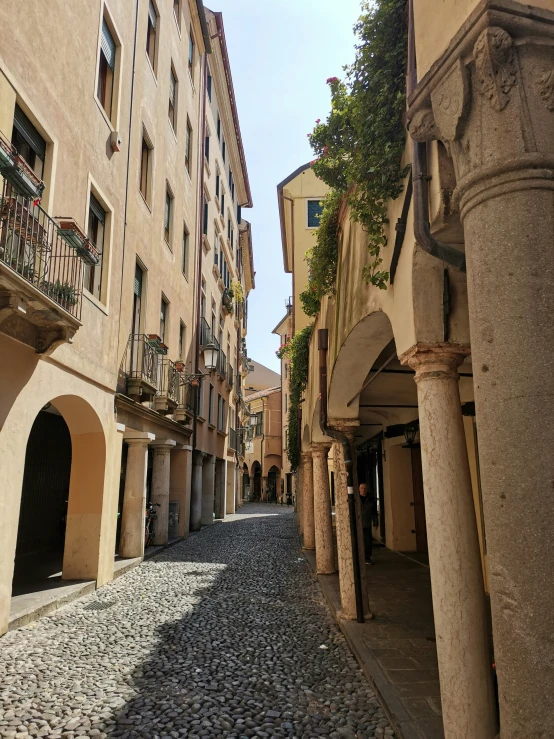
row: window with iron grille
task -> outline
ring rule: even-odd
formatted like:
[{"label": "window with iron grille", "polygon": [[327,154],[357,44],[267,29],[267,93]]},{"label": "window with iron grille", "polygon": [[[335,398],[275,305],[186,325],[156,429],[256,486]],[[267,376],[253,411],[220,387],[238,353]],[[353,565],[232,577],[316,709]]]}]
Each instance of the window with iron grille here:
[{"label": "window with iron grille", "polygon": [[318,200],[313,200],[309,199],[307,202],[307,228],[317,228],[319,225],[320,216],[323,210],[323,205],[322,201]]}]

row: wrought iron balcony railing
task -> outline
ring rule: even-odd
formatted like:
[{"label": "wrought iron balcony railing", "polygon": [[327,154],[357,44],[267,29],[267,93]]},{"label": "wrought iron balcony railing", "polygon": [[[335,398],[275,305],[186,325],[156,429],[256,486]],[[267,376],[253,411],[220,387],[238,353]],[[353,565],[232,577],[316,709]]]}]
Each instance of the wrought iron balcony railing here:
[{"label": "wrought iron balcony railing", "polygon": [[216,370],[219,376],[224,379],[226,375],[227,361],[225,353],[221,349],[218,355],[217,366]]},{"label": "wrought iron balcony railing", "polygon": [[232,365],[229,363],[227,363],[226,374],[226,378],[227,386],[231,389],[233,388],[234,382],[234,374]]},{"label": "wrought iron balcony railing", "polygon": [[155,349],[152,343],[146,335],[140,334],[132,334],[129,338],[120,366],[118,386],[118,391],[127,394],[133,399],[139,401],[150,400],[158,393],[161,362],[161,356]]},{"label": "wrought iron balcony railing", "polygon": [[209,324],[205,318],[201,318],[200,329],[200,344],[202,347],[217,343],[213,334],[211,328]]},{"label": "wrought iron balcony railing", "polygon": [[180,374],[177,370],[174,362],[160,355],[158,359],[159,364],[158,373],[158,391],[154,400],[154,408],[163,413],[170,413],[178,406],[179,400],[179,392]]},{"label": "wrought iron balcony railing", "polygon": [[0,203],[0,262],[52,300],[73,317],[80,320],[83,277],[83,260],[75,248],[66,239],[61,228],[36,202],[21,194],[4,178]]}]

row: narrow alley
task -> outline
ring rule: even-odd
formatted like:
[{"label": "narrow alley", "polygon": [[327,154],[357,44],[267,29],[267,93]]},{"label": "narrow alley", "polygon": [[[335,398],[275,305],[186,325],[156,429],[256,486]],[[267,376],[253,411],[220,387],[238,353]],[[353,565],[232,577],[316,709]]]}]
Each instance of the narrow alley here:
[{"label": "narrow alley", "polygon": [[0,736],[5,737],[148,737],[152,739],[189,736],[224,737],[276,736],[393,737],[392,729],[329,612],[311,570],[301,552],[293,509],[274,505],[249,504],[238,513],[168,549],[96,592],[37,622],[5,635],[0,656]]}]

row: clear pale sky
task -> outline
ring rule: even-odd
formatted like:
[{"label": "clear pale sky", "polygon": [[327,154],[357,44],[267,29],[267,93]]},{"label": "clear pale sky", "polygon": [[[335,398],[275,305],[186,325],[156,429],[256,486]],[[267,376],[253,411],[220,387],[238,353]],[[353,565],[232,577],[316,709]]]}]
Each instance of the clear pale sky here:
[{"label": "clear pale sky", "polygon": [[360,0],[214,0],[204,4],[212,10],[222,12],[254,207],[243,211],[243,216],[252,222],[256,290],[250,294],[247,344],[249,356],[276,371],[281,370],[275,353],[280,341],[271,332],[285,314],[285,300],[291,293],[291,276],[284,273],[276,191],[276,185],[297,168],[314,158],[306,134],[311,131],[317,118],[325,119],[331,106],[326,78],[343,75],[343,66],[353,60],[355,39],[352,28],[360,13]]}]

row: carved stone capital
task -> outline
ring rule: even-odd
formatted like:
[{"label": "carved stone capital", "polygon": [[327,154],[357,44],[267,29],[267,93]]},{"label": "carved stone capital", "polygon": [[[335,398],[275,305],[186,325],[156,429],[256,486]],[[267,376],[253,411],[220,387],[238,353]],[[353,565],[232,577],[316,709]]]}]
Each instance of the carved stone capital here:
[{"label": "carved stone capital", "polygon": [[328,442],[316,442],[318,443],[312,442],[312,456],[316,457],[327,457],[332,445],[331,442],[327,443]]},{"label": "carved stone capital", "polygon": [[310,450],[303,450],[300,455],[301,457],[302,463],[310,463],[312,460],[312,451]]},{"label": "carved stone capital", "polygon": [[[536,188],[539,180],[550,181],[554,151],[554,13],[505,0],[482,0],[452,40],[448,48],[419,82],[409,101],[410,134],[415,140],[426,141],[437,138],[443,141],[453,161],[457,184],[454,199],[459,202],[461,215],[464,220],[470,210],[485,199],[497,197],[500,191],[489,186],[493,179],[495,187],[507,183],[511,191]],[[507,173],[500,182],[497,178],[499,169]],[[479,200],[474,199],[477,191],[483,194]]]},{"label": "carved stone capital", "polygon": [[46,356],[51,354],[59,345],[66,343],[72,343],[75,332],[75,329],[68,327],[58,327],[56,328],[40,328],[37,333],[36,348],[36,353]]},{"label": "carved stone capital", "polygon": [[401,363],[409,366],[416,372],[414,380],[418,382],[424,379],[459,379],[457,369],[464,360],[470,353],[470,347],[466,345],[461,345],[445,343],[435,344],[417,344],[412,347],[400,357]]}]

